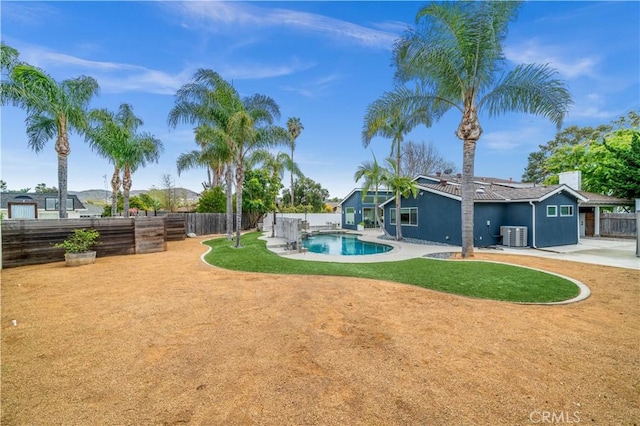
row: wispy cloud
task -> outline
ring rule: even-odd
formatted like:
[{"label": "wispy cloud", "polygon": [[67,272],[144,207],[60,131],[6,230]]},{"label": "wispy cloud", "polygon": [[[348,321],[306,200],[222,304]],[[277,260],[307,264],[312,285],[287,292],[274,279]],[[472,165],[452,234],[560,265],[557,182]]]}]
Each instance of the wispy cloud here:
[{"label": "wispy cloud", "polygon": [[295,60],[292,64],[282,65],[267,65],[255,63],[256,64],[234,65],[223,65],[220,69],[219,73],[226,79],[237,79],[241,80],[260,79],[284,76],[312,68],[316,64],[308,63],[301,63]]},{"label": "wispy cloud", "polygon": [[27,2],[2,2],[2,18],[4,19],[13,21],[25,26],[36,26],[45,21],[54,20],[59,20],[61,16],[60,12],[54,7],[43,3]]},{"label": "wispy cloud", "polygon": [[539,144],[541,139],[544,139],[544,133],[538,126],[533,126],[529,127],[524,127],[516,129],[490,132],[482,135],[481,143],[492,150],[499,151],[510,151],[526,145],[535,145]]},{"label": "wispy cloud", "polygon": [[261,27],[290,28],[300,31],[319,33],[338,40],[351,42],[360,46],[376,49],[390,49],[397,37],[394,33],[370,28],[321,15],[284,9],[265,8],[244,3],[226,2],[201,2],[171,2],[161,3],[162,7],[170,8],[172,12],[180,14],[186,21],[181,24],[188,28],[204,23],[206,29],[210,31],[227,30],[232,29],[238,32],[238,27],[253,28]]},{"label": "wispy cloud", "polygon": [[314,98],[325,96],[331,83],[341,80],[343,77],[337,73],[333,73],[328,75],[320,77],[306,84],[298,86],[281,86],[280,89],[287,92],[296,93],[305,97]]},{"label": "wispy cloud", "polygon": [[569,48],[561,46],[549,45],[541,45],[535,38],[520,45],[506,47],[505,52],[507,59],[516,63],[532,63],[547,64],[556,69],[564,76],[568,78],[576,78],[582,76],[595,76],[595,69],[600,61],[599,57],[592,56],[576,57]]},{"label": "wispy cloud", "polygon": [[19,48],[21,59],[35,66],[45,69],[58,79],[57,75],[62,74],[64,78],[84,74],[91,75],[98,80],[102,91],[106,93],[139,92],[161,94],[174,94],[179,87],[186,82],[192,73],[193,69],[185,69],[173,74],[163,71],[156,70],[137,65],[114,62],[90,60],[62,53],[52,51],[38,47],[27,46]]}]

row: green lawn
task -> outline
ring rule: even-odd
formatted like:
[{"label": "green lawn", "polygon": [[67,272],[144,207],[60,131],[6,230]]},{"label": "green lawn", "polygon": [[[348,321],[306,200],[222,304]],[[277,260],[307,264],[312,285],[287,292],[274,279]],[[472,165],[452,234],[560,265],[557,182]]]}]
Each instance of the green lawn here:
[{"label": "green lawn", "polygon": [[368,278],[398,282],[454,294],[478,298],[519,302],[549,302],[566,300],[579,295],[579,289],[573,282],[553,275],[520,267],[483,262],[464,261],[444,261],[425,258],[419,258],[395,262],[355,263],[316,262],[291,259],[277,255],[266,248],[266,242],[257,238],[262,234],[255,232],[243,235],[241,240],[243,247],[239,249],[233,248],[233,244],[224,238],[213,239],[205,242],[212,249],[204,258],[209,264],[231,270],[268,273],[342,276]]}]

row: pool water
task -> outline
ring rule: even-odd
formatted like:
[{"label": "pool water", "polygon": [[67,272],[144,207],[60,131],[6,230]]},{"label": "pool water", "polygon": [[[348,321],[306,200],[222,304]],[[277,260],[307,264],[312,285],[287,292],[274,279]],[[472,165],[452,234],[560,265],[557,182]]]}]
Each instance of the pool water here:
[{"label": "pool water", "polygon": [[302,246],[310,252],[322,254],[350,256],[348,255],[367,255],[389,252],[393,247],[388,245],[358,240],[358,236],[350,234],[321,234],[312,236],[302,241]]}]

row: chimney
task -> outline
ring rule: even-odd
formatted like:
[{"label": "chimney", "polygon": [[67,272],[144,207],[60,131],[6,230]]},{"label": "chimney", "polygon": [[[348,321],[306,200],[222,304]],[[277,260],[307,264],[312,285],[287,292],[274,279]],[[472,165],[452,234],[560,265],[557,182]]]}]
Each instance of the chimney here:
[{"label": "chimney", "polygon": [[511,176],[509,179],[510,184],[512,181],[513,183],[513,180]]},{"label": "chimney", "polygon": [[440,185],[445,186],[447,185],[447,181],[444,179],[440,179]]},{"label": "chimney", "polygon": [[457,173],[456,177],[459,179],[463,176],[462,175],[461,173]]},{"label": "chimney", "polygon": [[436,172],[436,177],[440,177],[442,173],[439,171]]}]

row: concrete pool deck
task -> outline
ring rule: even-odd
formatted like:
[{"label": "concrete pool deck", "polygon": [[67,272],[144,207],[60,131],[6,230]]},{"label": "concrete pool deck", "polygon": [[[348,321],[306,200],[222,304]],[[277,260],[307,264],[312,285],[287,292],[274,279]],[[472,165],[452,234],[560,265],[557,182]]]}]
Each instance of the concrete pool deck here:
[{"label": "concrete pool deck", "polygon": [[[635,240],[631,239],[582,238],[579,244],[566,246],[548,247],[543,249],[523,248],[515,248],[499,246],[492,248],[475,248],[478,253],[512,254],[550,258],[631,269],[640,270],[640,258],[635,256],[636,244]],[[286,240],[279,238],[271,238],[269,233],[264,233],[260,238],[267,242],[267,248],[280,255],[285,255],[289,258],[311,261],[338,262],[347,263],[368,263],[404,260],[442,252],[460,252],[461,248],[457,246],[415,244],[388,240],[382,240],[378,238],[381,234],[378,230],[369,229],[362,231],[339,231],[362,235],[361,240],[391,245],[394,249],[386,253],[366,255],[346,256],[319,254],[307,252],[299,253],[295,251],[285,249]]]}]

